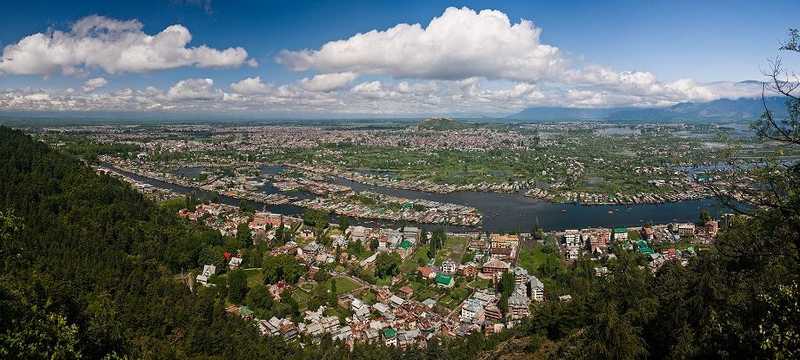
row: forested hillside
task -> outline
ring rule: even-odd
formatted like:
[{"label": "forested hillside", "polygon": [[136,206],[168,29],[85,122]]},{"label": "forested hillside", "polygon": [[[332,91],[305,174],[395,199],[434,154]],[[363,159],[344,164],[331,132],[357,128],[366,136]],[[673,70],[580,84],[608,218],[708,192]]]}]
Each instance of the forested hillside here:
[{"label": "forested hillside", "polygon": [[177,218],[173,212],[160,208],[118,180],[94,172],[78,160],[48,148],[20,132],[0,127],[0,258],[0,358],[146,358],[291,359],[392,358],[425,359],[514,358],[795,358],[800,356],[800,309],[798,305],[798,248],[800,233],[796,187],[797,167],[782,181],[790,187],[780,206],[767,207],[749,220],[740,220],[721,235],[717,245],[685,266],[670,262],[653,275],[641,254],[615,249],[618,259],[609,263],[610,275],[596,277],[589,259],[580,259],[572,264],[538,269],[537,274],[552,280],[572,294],[572,302],[549,301],[533,309],[533,316],[525,323],[496,337],[479,335],[429,343],[428,348],[402,351],[376,345],[358,345],[351,351],[327,339],[316,345],[307,340],[287,343],[279,338],[261,337],[255,327],[224,312],[225,286],[192,292],[179,280],[180,271],[199,267],[200,249],[224,241],[219,234]]}]

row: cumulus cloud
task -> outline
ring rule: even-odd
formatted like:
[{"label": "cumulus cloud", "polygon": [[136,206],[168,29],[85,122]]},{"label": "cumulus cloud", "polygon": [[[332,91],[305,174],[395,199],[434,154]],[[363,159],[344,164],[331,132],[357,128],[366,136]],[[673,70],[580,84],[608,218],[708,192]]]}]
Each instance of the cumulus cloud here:
[{"label": "cumulus cloud", "polygon": [[92,92],[97,89],[103,87],[108,84],[108,82],[105,78],[99,77],[95,78],[93,78],[88,80],[83,83],[82,90],[85,92]]},{"label": "cumulus cloud", "polygon": [[59,71],[65,74],[76,74],[96,67],[108,73],[141,72],[169,69],[187,66],[208,67],[233,67],[245,64],[255,65],[255,60],[248,58],[247,51],[239,46],[220,50],[203,45],[195,47],[187,47],[193,37],[187,28],[181,25],[172,25],[152,36],[142,31],[143,24],[136,20],[120,20],[94,15],[80,19],[67,31],[53,31],[29,35],[15,43],[5,47],[0,62],[0,73],[28,75],[49,75]]},{"label": "cumulus cloud", "polygon": [[230,85],[232,91],[237,94],[246,95],[265,94],[270,92],[273,90],[272,87],[262,82],[261,77],[256,77],[252,78],[246,78]]},{"label": "cumulus cloud", "polygon": [[379,81],[371,81],[358,84],[351,89],[351,93],[367,98],[375,99],[393,97],[391,96],[396,96],[396,92],[388,88],[384,88],[383,84]]},{"label": "cumulus cloud", "polygon": [[[653,73],[644,71],[617,71],[602,65],[575,66],[558,48],[540,41],[541,29],[528,20],[513,22],[502,12],[494,10],[475,11],[471,9],[450,7],[425,26],[418,24],[399,24],[384,30],[374,30],[323,44],[319,49],[283,50],[275,59],[295,71],[313,70],[324,73],[345,73],[375,75],[387,75],[397,79],[458,80],[462,93],[453,96],[482,98],[490,92],[478,94],[477,84],[483,79],[514,82],[518,93],[536,84],[552,84],[573,89],[575,94],[593,94],[591,104],[595,106],[609,106],[627,101],[634,105],[643,100],[642,105],[673,103],[683,101],[707,101],[726,96],[732,89],[705,86],[688,79],[666,82],[659,81]],[[374,89],[375,83],[363,83],[355,93],[367,96],[392,96],[392,91]],[[543,93],[527,91],[528,98],[541,99]],[[407,85],[398,87],[395,91],[402,93],[410,91]],[[507,96],[512,93],[500,92],[494,96]]]},{"label": "cumulus cloud", "polygon": [[214,80],[206,78],[207,79],[188,79],[179,81],[168,90],[167,95],[170,99],[177,100],[209,100],[222,99],[224,93],[219,89],[214,89]]},{"label": "cumulus cloud", "polygon": [[344,87],[357,77],[356,73],[348,72],[342,73],[333,73],[316,75],[311,78],[305,78],[300,81],[301,86],[305,89],[311,91],[320,91],[325,92],[335,90]]},{"label": "cumulus cloud", "polygon": [[375,30],[357,34],[347,39],[329,42],[317,50],[282,51],[275,60],[297,71],[312,69],[324,72],[351,72],[363,74],[384,74],[400,77],[439,79],[461,79],[475,76],[533,81],[558,73],[565,65],[558,48],[541,43],[539,37],[542,30],[526,19],[513,24],[504,13],[494,10],[484,10],[477,12],[468,8],[450,8],[445,10],[441,16],[435,18],[425,27],[419,24],[400,24],[382,31]]}]

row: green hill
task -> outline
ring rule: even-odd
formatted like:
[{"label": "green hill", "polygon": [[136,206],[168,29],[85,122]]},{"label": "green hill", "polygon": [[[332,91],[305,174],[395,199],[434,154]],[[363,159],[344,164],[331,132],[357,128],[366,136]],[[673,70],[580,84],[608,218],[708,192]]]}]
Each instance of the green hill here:
[{"label": "green hill", "polygon": [[429,118],[424,120],[423,120],[417,124],[417,128],[423,130],[433,130],[437,131],[452,130],[462,129],[468,127],[467,125],[456,120],[448,118]]}]

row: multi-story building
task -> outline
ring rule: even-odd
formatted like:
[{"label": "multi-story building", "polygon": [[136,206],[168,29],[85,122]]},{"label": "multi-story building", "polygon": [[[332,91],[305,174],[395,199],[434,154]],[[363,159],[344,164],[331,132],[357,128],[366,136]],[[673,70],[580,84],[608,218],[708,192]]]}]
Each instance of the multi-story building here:
[{"label": "multi-story building", "polygon": [[450,260],[446,260],[442,263],[441,267],[442,271],[443,272],[447,274],[452,274],[456,273],[458,266],[454,261]]},{"label": "multi-story building", "polygon": [[530,297],[534,300],[540,302],[544,301],[544,285],[538,278],[534,276],[530,276],[529,279],[528,286],[530,293]]},{"label": "multi-story building", "polygon": [[503,261],[496,259],[491,259],[485,263],[482,267],[482,272],[486,274],[495,274],[504,272],[509,271],[510,265]]},{"label": "multi-story building", "polygon": [[521,319],[528,317],[530,313],[529,310],[530,300],[521,288],[516,288],[512,294],[508,299],[508,315],[512,320],[516,320]]}]

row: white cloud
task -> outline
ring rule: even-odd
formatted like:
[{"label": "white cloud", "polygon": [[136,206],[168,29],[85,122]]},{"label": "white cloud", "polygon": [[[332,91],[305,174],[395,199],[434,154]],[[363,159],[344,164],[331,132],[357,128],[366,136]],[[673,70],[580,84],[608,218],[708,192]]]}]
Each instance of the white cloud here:
[{"label": "white cloud", "polygon": [[[459,80],[462,93],[451,96],[470,97],[481,100],[487,97],[516,97],[513,93],[485,91],[479,94],[478,84],[483,80],[503,80],[515,83],[516,91],[528,98],[541,100],[547,97],[539,91],[524,91],[534,83],[560,87],[558,92],[563,96],[565,89],[595,94],[590,102],[596,106],[607,106],[627,101],[642,105],[675,103],[682,101],[707,101],[721,97],[720,91],[685,79],[665,83],[658,80],[654,74],[646,71],[618,71],[599,65],[574,66],[556,47],[540,42],[541,29],[528,20],[513,23],[505,13],[494,10],[475,11],[471,9],[450,7],[440,16],[434,18],[425,26],[418,24],[400,24],[384,30],[374,30],[324,44],[317,50],[282,51],[275,60],[296,71],[312,70],[324,73],[339,72],[374,75],[388,75],[397,79]],[[365,83],[355,92],[365,96],[391,96],[392,92],[367,88],[372,83]],[[401,83],[395,91],[401,93],[409,93],[408,83]]]},{"label": "white cloud", "polygon": [[559,73],[565,64],[559,53],[558,48],[540,43],[539,36],[541,32],[531,21],[525,20],[512,24],[504,13],[494,10],[474,11],[465,7],[460,9],[450,7],[441,16],[433,19],[424,29],[420,24],[400,24],[382,31],[375,30],[357,34],[345,40],[332,41],[325,44],[318,50],[282,51],[276,60],[294,70],[304,70],[313,69],[324,72],[352,72],[362,74],[385,74],[400,78],[459,79],[471,77],[501,78],[529,81],[547,78]]},{"label": "white cloud", "polygon": [[[214,113],[249,112],[260,113],[281,112],[288,114],[340,114],[409,115],[420,116],[463,113],[474,114],[509,114],[531,106],[599,107],[618,106],[664,106],[674,104],[673,95],[654,95],[643,92],[639,94],[617,92],[592,86],[576,86],[572,87],[541,85],[524,82],[497,81],[475,78],[458,81],[437,80],[367,81],[356,84],[351,88],[327,92],[307,91],[298,84],[277,85],[266,83],[258,76],[230,84],[231,93],[215,87],[212,79],[185,79],[164,90],[153,87],[138,89],[126,88],[110,92],[96,93],[51,89],[20,89],[0,90],[0,110],[37,110],[56,111],[60,110],[145,111],[196,111]],[[715,99],[731,93],[734,97],[759,95],[760,87],[753,83],[729,83],[693,84],[680,81],[671,83],[673,87],[701,88],[713,92]]]},{"label": "white cloud", "polygon": [[188,79],[179,81],[168,90],[167,95],[171,100],[209,100],[222,99],[223,95],[222,91],[213,87],[214,81],[211,79],[205,78],[207,79]]},{"label": "white cloud", "polygon": [[355,79],[357,75],[351,72],[346,72],[342,73],[333,73],[316,75],[310,79],[306,78],[300,80],[300,83],[303,88],[310,91],[318,91],[325,92],[335,90],[345,86]]},{"label": "white cloud", "polygon": [[358,84],[351,89],[351,92],[365,98],[374,99],[380,99],[393,97],[398,96],[398,92],[395,91],[389,88],[385,88],[383,84],[379,81],[371,81]]},{"label": "white cloud", "polygon": [[124,21],[93,15],[81,19],[73,25],[69,31],[50,31],[46,33],[38,33],[27,36],[15,43],[5,47],[0,65],[0,73],[30,75],[49,75],[59,71],[65,74],[75,74],[98,68],[108,73],[144,72],[189,66],[206,67],[232,67],[255,63],[254,59],[248,59],[247,51],[240,47],[217,50],[204,45],[193,47],[186,47],[193,38],[187,28],[181,25],[171,25],[155,35],[149,35],[142,31],[143,25],[137,20]]},{"label": "white cloud", "polygon": [[230,87],[232,91],[238,94],[245,95],[265,94],[273,91],[272,87],[268,85],[263,83],[260,77],[256,77],[252,78],[246,78],[238,82],[231,84]]},{"label": "white cloud", "polygon": [[99,77],[95,78],[93,78],[88,80],[83,83],[82,90],[85,92],[92,92],[97,89],[103,87],[108,84],[108,82],[105,78]]}]

